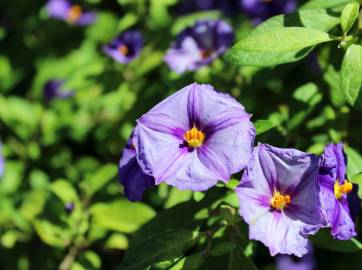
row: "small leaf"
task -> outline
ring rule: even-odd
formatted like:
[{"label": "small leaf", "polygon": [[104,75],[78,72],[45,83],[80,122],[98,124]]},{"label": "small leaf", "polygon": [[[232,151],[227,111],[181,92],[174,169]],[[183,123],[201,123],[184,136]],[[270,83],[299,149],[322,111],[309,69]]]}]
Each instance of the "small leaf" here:
[{"label": "small leaf", "polygon": [[254,124],[256,131],[256,135],[259,135],[266,132],[267,131],[275,127],[275,125],[272,121],[268,120],[257,120]]},{"label": "small leaf", "polygon": [[355,184],[361,185],[362,183],[362,172],[360,173],[359,173],[353,176],[349,179],[350,181],[351,182]]},{"label": "small leaf", "polygon": [[231,63],[242,66],[255,66],[266,67],[285,63],[294,62],[306,56],[311,51],[312,47],[318,44],[331,41],[328,33],[313,29],[300,27],[279,27],[275,28],[272,28],[267,31],[259,33],[254,33],[243,39],[233,46],[226,56]]},{"label": "small leaf", "polygon": [[341,25],[342,29],[345,34],[351,29],[358,16],[359,12],[359,4],[357,3],[351,3],[347,5],[346,5],[342,12],[341,17]]},{"label": "small leaf", "polygon": [[73,186],[68,181],[59,179],[61,180],[56,180],[56,181],[52,183],[50,188],[53,193],[62,200],[64,204],[71,203],[69,202],[74,202],[78,201],[78,198],[77,193]]},{"label": "small leaf", "polygon": [[167,269],[171,270],[197,270],[202,269],[201,266],[203,263],[205,259],[205,254],[203,253],[198,253],[187,256],[178,261],[175,265],[170,268]]},{"label": "small leaf", "polygon": [[346,98],[348,103],[357,109],[362,109],[362,98],[360,94],[362,86],[362,46],[358,45],[351,45],[347,50],[342,62],[340,77],[341,75],[341,88]]},{"label": "small leaf", "polygon": [[316,235],[310,236],[310,238],[316,246],[327,249],[339,252],[349,253],[353,252],[357,252],[362,250],[362,245],[359,241],[354,238],[350,240],[341,241],[334,239],[333,238],[330,234],[329,229],[321,229]]},{"label": "small leaf", "polygon": [[143,270],[152,265],[158,262],[160,262],[173,259],[183,255],[192,245],[194,245],[198,238],[198,233],[196,232],[185,230],[171,230],[173,231],[164,232],[159,234],[155,236],[131,250],[127,253],[122,263],[119,268],[123,270]]},{"label": "small leaf", "polygon": [[254,264],[244,253],[241,249],[242,248],[237,248],[233,250],[230,255],[229,260],[228,270],[241,270],[239,269],[248,270],[257,270],[257,268]]},{"label": "small leaf", "polygon": [[346,146],[345,145],[344,149],[347,156],[347,178],[350,179],[351,179],[362,171],[362,157],[357,151],[350,147]]},{"label": "small leaf", "polygon": [[92,206],[90,210],[92,216],[94,220],[93,221],[94,224],[103,228],[120,232],[129,233],[136,231],[137,229],[148,221],[155,216],[155,211],[147,205],[140,203],[133,203],[126,200],[118,200],[113,202],[105,203],[97,203]]},{"label": "small leaf", "polygon": [[212,247],[210,251],[211,256],[220,256],[230,252],[237,247],[235,243],[231,242],[221,242],[223,243],[219,243]]}]

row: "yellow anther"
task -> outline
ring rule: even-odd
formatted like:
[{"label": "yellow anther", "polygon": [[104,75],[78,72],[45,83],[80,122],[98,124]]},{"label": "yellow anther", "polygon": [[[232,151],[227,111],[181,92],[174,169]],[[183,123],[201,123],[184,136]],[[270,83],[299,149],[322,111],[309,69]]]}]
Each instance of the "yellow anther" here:
[{"label": "yellow anther", "polygon": [[126,45],[122,45],[118,47],[118,49],[119,53],[120,53],[125,56],[127,56],[129,52],[129,50],[127,46]]},{"label": "yellow anther", "polygon": [[283,195],[279,192],[274,192],[273,197],[270,201],[270,206],[276,210],[282,210],[288,205],[291,203],[291,199],[289,195]]},{"label": "yellow anther", "polygon": [[352,191],[353,187],[352,183],[346,180],[344,182],[342,185],[340,185],[338,180],[337,180],[334,185],[334,192],[336,199],[340,199],[343,195],[348,193]]},{"label": "yellow anther", "polygon": [[194,127],[184,133],[184,138],[188,145],[189,146],[194,148],[199,147],[202,145],[205,138],[205,137],[204,133],[199,130],[195,127]]},{"label": "yellow anther", "polygon": [[69,10],[67,16],[67,21],[71,23],[75,23],[81,16],[83,12],[81,6],[77,5],[72,5]]}]

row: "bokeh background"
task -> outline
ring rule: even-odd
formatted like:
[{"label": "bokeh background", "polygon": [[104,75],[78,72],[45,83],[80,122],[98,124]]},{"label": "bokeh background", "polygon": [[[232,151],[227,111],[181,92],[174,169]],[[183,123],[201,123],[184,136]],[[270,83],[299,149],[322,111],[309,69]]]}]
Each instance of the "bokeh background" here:
[{"label": "bokeh background", "polygon": [[[46,1],[0,0],[0,133],[1,153],[5,161],[4,173],[0,178],[0,269],[12,270],[43,269],[117,269],[134,234],[139,228],[161,212],[185,201],[198,201],[204,194],[182,191],[163,185],[147,191],[142,202],[133,203],[126,200],[118,180],[118,160],[137,118],[168,95],[192,82],[207,83],[220,90],[231,94],[253,114],[253,121],[266,118],[273,123],[274,128],[256,139],[280,147],[289,147],[320,154],[326,143],[345,141],[349,159],[350,172],[358,173],[362,170],[361,145],[361,113],[349,107],[340,91],[338,72],[343,52],[335,46],[323,45],[307,58],[299,62],[271,68],[236,67],[229,64],[222,57],[194,72],[176,74],[162,61],[166,51],[181,30],[201,19],[223,19],[233,26],[237,40],[248,34],[254,26],[247,14],[237,8],[236,1],[217,1],[224,6],[206,10],[174,0],[90,0],[79,2],[83,7],[96,12],[97,19],[92,24],[81,26],[50,18],[45,8]],[[121,64],[104,54],[102,47],[118,34],[129,29],[139,30],[143,34],[144,46],[139,56],[128,64]],[[318,269],[360,269],[362,264],[361,253],[345,254],[314,248]],[[255,244],[253,260],[260,269],[276,269],[275,262],[263,245]],[[47,99],[43,88],[49,80],[64,80],[63,88],[74,93],[66,98],[56,97]],[[237,207],[235,198],[230,196],[230,205]],[[199,269],[215,269],[210,264]]]}]

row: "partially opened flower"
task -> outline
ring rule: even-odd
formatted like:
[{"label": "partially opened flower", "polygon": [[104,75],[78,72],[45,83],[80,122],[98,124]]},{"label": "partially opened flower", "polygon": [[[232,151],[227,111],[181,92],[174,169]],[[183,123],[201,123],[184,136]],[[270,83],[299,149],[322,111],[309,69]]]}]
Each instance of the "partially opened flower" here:
[{"label": "partially opened flower", "polygon": [[95,12],[91,12],[83,10],[81,6],[77,4],[73,4],[70,0],[49,0],[46,6],[47,11],[50,17],[57,18],[55,19],[63,20],[71,24],[83,25],[87,25],[93,23],[96,18]]},{"label": "partially opened flower", "polygon": [[346,166],[347,160],[343,150],[343,143],[338,144],[330,144],[326,146],[323,155],[323,162],[321,165],[318,178],[320,185],[320,189],[321,209],[322,215],[326,223],[326,226],[331,227],[331,232],[332,236],[340,240],[347,240],[355,236],[356,236],[355,224],[354,224],[361,202],[357,194],[357,186],[353,186],[353,184],[346,179]]},{"label": "partially opened flower", "polygon": [[49,101],[56,98],[63,99],[69,98],[70,97],[74,95],[74,92],[69,90],[63,90],[62,88],[65,81],[61,80],[50,80],[48,81],[47,81],[43,89],[43,94],[46,101]]},{"label": "partially opened flower", "polygon": [[188,70],[196,70],[203,66],[208,64],[225,52],[231,45],[234,39],[233,31],[230,25],[220,20],[202,20],[204,21],[199,21],[192,27],[188,27],[177,36],[176,40],[172,46],[167,52],[165,57],[165,61],[171,69],[178,73],[182,73]]},{"label": "partially opened flower", "polygon": [[105,45],[103,49],[105,53],[117,61],[124,64],[129,62],[136,58],[139,54],[143,46],[143,40],[141,32],[137,31],[127,31],[114,38],[109,44]]},{"label": "partially opened flower", "polygon": [[292,12],[296,10],[297,4],[297,0],[240,0],[240,5],[243,11],[252,19],[255,24],[259,23],[271,17],[279,14],[283,14]]},{"label": "partially opened flower", "polygon": [[144,172],[154,177],[157,185],[163,182],[181,189],[188,189],[196,191],[203,191],[216,184],[218,180],[225,182],[229,180],[231,174],[238,172],[246,166],[249,160],[255,135],[255,130],[250,120],[250,115],[246,113],[244,107],[229,95],[216,92],[211,85],[202,85],[194,83],[184,88],[167,98],[141,117],[135,130],[134,142],[139,163]]},{"label": "partially opened flower", "polygon": [[124,191],[127,198],[131,201],[138,201],[142,200],[143,192],[148,188],[154,186],[154,178],[144,173],[138,164],[136,157],[136,153],[135,146],[132,142],[133,138],[133,135],[131,135],[124,150],[123,151],[122,156],[119,162],[119,178],[121,183],[124,187]]},{"label": "partially opened flower", "polygon": [[268,247],[272,256],[279,254],[293,254],[300,257],[307,253],[308,249],[308,241],[307,236],[316,232],[319,228],[321,224],[321,219],[319,211],[320,206],[318,196],[318,190],[317,177],[320,160],[317,156],[309,154],[293,149],[283,149],[264,144],[259,144],[254,148],[252,157],[248,166],[243,175],[240,186],[236,190],[240,203],[240,214],[249,225],[249,236],[251,239],[258,240]]},{"label": "partially opened flower", "polygon": [[308,253],[302,257],[300,258],[290,255],[278,255],[276,258],[276,265],[277,270],[314,270],[316,266],[316,262],[312,245],[310,244],[308,249]]}]

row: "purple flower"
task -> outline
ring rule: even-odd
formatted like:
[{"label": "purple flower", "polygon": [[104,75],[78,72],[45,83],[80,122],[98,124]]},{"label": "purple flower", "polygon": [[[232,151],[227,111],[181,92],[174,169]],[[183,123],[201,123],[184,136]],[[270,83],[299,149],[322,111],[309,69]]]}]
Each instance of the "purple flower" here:
[{"label": "purple flower", "polygon": [[63,91],[62,89],[62,85],[63,85],[65,81],[61,80],[48,80],[43,89],[43,94],[46,101],[49,101],[55,98],[64,99],[65,99],[74,95],[75,94],[71,91]]},{"label": "purple flower", "polygon": [[142,200],[143,192],[148,188],[154,186],[154,178],[144,173],[138,164],[136,157],[136,152],[134,144],[132,143],[133,139],[133,133],[132,133],[124,150],[123,151],[122,156],[119,162],[119,178],[121,183],[124,187],[124,191],[127,198],[131,201],[138,201]]},{"label": "purple flower", "polygon": [[182,73],[188,70],[196,70],[203,66],[208,64],[226,51],[231,45],[234,39],[233,31],[230,25],[220,20],[206,20],[202,21],[198,21],[193,27],[188,27],[178,35],[175,42],[167,52],[165,57],[165,61],[171,69],[178,73]]},{"label": "purple flower", "polygon": [[313,250],[312,245],[309,245],[309,250],[307,254],[300,258],[294,256],[286,255],[278,255],[276,258],[276,265],[278,270],[311,270],[315,269],[316,264]]},{"label": "purple flower", "polygon": [[331,233],[334,238],[341,240],[347,240],[355,236],[356,236],[355,226],[354,222],[356,218],[361,202],[357,194],[357,186],[353,186],[352,183],[346,180],[346,166],[347,160],[343,150],[343,143],[338,144],[330,144],[326,146],[323,155],[323,161],[320,168],[318,178],[320,185],[321,212],[327,227],[331,227]]},{"label": "purple flower", "polygon": [[71,213],[74,209],[75,208],[75,204],[73,202],[69,202],[65,204],[65,210],[68,212],[66,213]]},{"label": "purple flower", "polygon": [[297,0],[240,0],[240,6],[245,13],[252,19],[255,24],[257,24],[273,16],[280,14],[293,12],[297,6]]},{"label": "purple flower", "polygon": [[258,144],[253,151],[252,157],[247,168],[244,172],[240,185],[236,190],[240,203],[240,214],[249,225],[249,236],[251,239],[258,240],[268,247],[272,256],[279,254],[293,254],[300,257],[307,253],[308,249],[308,235],[316,233],[320,227],[321,221],[319,210],[319,206],[317,176],[320,160],[317,156],[309,154],[293,149],[283,149],[264,144]]},{"label": "purple flower", "polygon": [[143,46],[143,41],[142,34],[138,31],[126,31],[111,41],[110,43],[103,47],[104,52],[115,60],[121,63],[125,64],[131,61],[138,56]]},{"label": "purple flower", "polygon": [[73,4],[70,0],[49,0],[46,6],[47,11],[50,17],[62,20],[72,24],[82,25],[86,25],[90,24],[94,22],[96,18],[96,14],[93,12],[84,11],[81,6],[77,4]]},{"label": "purple flower", "polygon": [[231,174],[238,172],[246,166],[249,160],[255,135],[255,130],[250,120],[250,115],[246,113],[244,107],[229,95],[216,92],[211,85],[202,85],[194,83],[184,88],[167,98],[141,117],[138,121],[133,142],[136,147],[138,163],[146,174],[154,176],[156,185],[163,182],[181,189],[188,189],[196,191],[203,191],[216,184],[218,180],[225,182],[229,180]]}]

